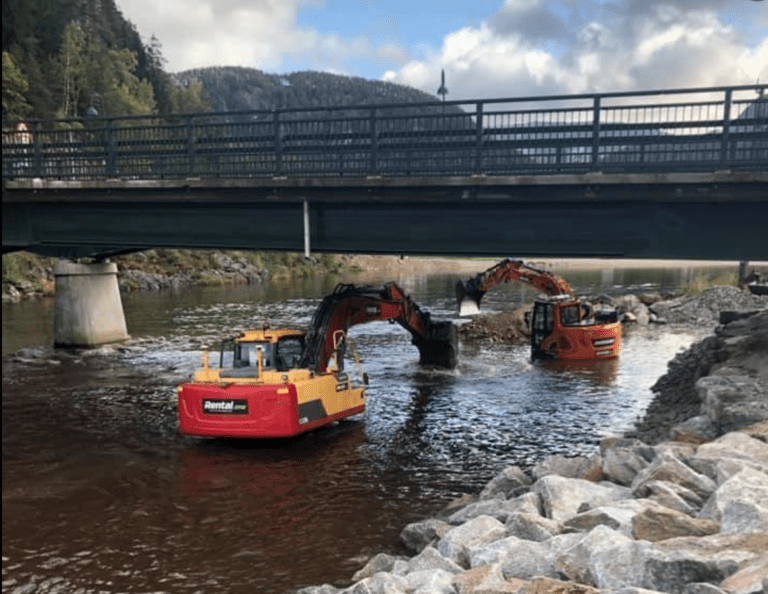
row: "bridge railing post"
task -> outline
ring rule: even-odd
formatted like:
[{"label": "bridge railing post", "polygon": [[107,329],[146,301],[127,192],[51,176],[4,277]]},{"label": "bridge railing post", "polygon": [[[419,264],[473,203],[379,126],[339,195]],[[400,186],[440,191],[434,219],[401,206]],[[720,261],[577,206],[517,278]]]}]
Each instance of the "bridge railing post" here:
[{"label": "bridge railing post", "polygon": [[33,160],[34,176],[38,178],[42,178],[42,170],[43,166],[42,151],[41,126],[39,121],[35,121],[33,124]]},{"label": "bridge railing post", "polygon": [[598,95],[593,98],[593,111],[592,136],[591,170],[595,171],[599,170],[600,126],[601,97]]},{"label": "bridge railing post", "polygon": [[116,158],[113,133],[112,128],[112,120],[106,117],[104,124],[104,131],[107,151],[106,158],[106,172],[107,176],[114,176],[116,173]]},{"label": "bridge railing post", "polygon": [[195,142],[193,120],[193,116],[188,116],[186,120],[187,146],[188,162],[187,172],[189,176],[193,176],[196,168],[195,160]]},{"label": "bridge railing post", "polygon": [[275,157],[274,168],[274,175],[279,177],[282,173],[282,156],[283,150],[281,134],[281,129],[280,112],[276,110],[273,113],[274,148]]},{"label": "bridge railing post", "polygon": [[483,173],[483,103],[479,101],[476,104],[476,136],[475,159],[474,169],[477,174]]},{"label": "bridge railing post", "polygon": [[372,176],[376,174],[378,170],[378,138],[377,129],[376,108],[371,108],[370,113],[370,118],[369,123],[371,139],[370,170]]},{"label": "bridge railing post", "polygon": [[722,135],[720,159],[720,167],[725,168],[730,162],[730,126],[732,98],[732,88],[726,88],[724,95],[723,116]]}]

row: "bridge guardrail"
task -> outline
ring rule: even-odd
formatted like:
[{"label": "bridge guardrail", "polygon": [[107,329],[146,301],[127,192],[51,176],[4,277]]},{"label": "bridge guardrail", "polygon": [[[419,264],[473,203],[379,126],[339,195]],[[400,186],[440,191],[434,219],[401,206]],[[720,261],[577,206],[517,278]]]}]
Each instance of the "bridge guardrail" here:
[{"label": "bridge guardrail", "polygon": [[30,131],[23,135],[13,132],[16,122],[3,122],[3,179],[97,180],[106,178],[143,179],[202,177],[284,177],[487,175],[518,175],[602,172],[652,172],[742,170],[768,170],[768,85],[743,86],[544,97],[513,98],[392,105],[375,105],[158,116],[115,117],[26,122]]}]

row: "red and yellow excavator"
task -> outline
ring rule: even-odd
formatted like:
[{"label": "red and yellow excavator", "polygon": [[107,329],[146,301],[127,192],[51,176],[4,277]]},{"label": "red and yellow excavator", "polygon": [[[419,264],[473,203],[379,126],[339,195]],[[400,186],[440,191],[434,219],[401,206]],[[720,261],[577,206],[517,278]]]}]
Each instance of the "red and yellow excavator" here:
[{"label": "red and yellow excavator", "polygon": [[388,283],[382,288],[341,284],[318,305],[308,330],[262,328],[245,332],[222,343],[218,366],[210,365],[207,351],[203,353],[203,368],[195,372],[191,381],[178,386],[179,431],[186,435],[202,437],[284,437],[293,436],[365,411],[367,378],[359,367],[359,381],[355,383],[343,367],[348,329],[353,325],[380,320],[398,323],[411,333],[413,343],[420,352],[420,364],[433,367],[455,368],[458,356],[458,333],[452,321],[436,322],[394,283]]},{"label": "red and yellow excavator", "polygon": [[532,358],[543,359],[547,358],[581,360],[618,357],[621,340],[621,325],[615,308],[593,308],[590,304],[575,297],[569,284],[563,279],[545,270],[518,260],[506,259],[465,282],[459,281],[456,287],[460,316],[479,313],[480,300],[489,289],[501,282],[519,281],[530,285],[543,293],[534,302],[530,319],[530,330]]}]

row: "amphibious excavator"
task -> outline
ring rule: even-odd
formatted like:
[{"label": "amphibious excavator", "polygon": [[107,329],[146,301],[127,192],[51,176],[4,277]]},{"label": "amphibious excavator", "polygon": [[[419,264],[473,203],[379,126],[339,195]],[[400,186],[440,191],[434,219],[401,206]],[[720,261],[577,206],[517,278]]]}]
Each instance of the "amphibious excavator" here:
[{"label": "amphibious excavator", "polygon": [[208,352],[203,352],[203,368],[195,372],[191,381],[178,386],[179,431],[186,435],[202,437],[287,437],[296,435],[365,411],[367,378],[358,363],[359,379],[355,382],[344,369],[348,329],[353,325],[380,320],[398,323],[411,333],[413,344],[419,349],[421,366],[455,368],[458,355],[458,336],[456,328],[451,321],[436,322],[394,283],[387,283],[382,288],[341,284],[320,303],[307,330],[263,328],[244,332],[222,343],[217,366],[209,364]]},{"label": "amphibious excavator", "polygon": [[516,281],[528,284],[541,292],[534,302],[530,317],[530,336],[533,359],[567,359],[580,360],[618,357],[621,340],[621,326],[616,308],[601,306],[595,307],[583,300],[573,296],[573,290],[565,280],[541,268],[519,260],[505,259],[465,282],[459,281],[456,287],[460,316],[478,314],[481,299],[488,290],[500,282]]}]

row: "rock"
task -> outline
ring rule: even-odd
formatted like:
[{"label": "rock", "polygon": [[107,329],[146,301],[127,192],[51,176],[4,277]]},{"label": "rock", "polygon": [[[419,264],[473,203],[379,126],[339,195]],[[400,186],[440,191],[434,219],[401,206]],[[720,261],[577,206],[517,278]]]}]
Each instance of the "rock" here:
[{"label": "rock", "polygon": [[506,522],[510,514],[519,512],[536,514],[541,512],[541,503],[538,495],[531,493],[527,493],[515,498],[507,500],[501,499],[489,499],[476,502],[469,505],[451,515],[447,518],[449,523],[456,525],[461,524],[473,518],[483,515],[491,516],[502,522]]},{"label": "rock", "polygon": [[418,552],[431,543],[435,542],[444,536],[453,527],[446,522],[438,519],[428,519],[423,521],[409,524],[401,531],[400,538],[404,545],[411,551]]},{"label": "rock", "polygon": [[688,489],[679,485],[665,481],[651,481],[644,484],[643,489],[639,489],[634,493],[638,497],[649,498],[666,507],[690,515],[694,515],[702,508],[704,503],[700,497]]},{"label": "rock", "polygon": [[545,514],[548,518],[558,521],[565,521],[577,514],[580,507],[585,503],[592,507],[604,505],[610,502],[630,498],[632,494],[628,488],[605,482],[598,484],[581,479],[571,479],[552,475],[548,475],[538,480],[532,487],[532,492],[540,496]]},{"label": "rock", "polygon": [[601,594],[600,590],[587,586],[545,577],[535,577],[521,590],[521,594]]},{"label": "rock", "polygon": [[294,594],[339,594],[341,590],[329,584],[324,584],[320,586],[311,586],[303,588],[296,590]]},{"label": "rock", "polygon": [[524,540],[514,536],[510,536],[479,546],[474,546],[469,549],[469,565],[473,568],[491,564],[501,564],[504,576],[526,580],[538,576],[558,577],[550,553],[549,543]]},{"label": "rock", "polygon": [[702,410],[722,432],[730,432],[758,422],[768,420],[768,394],[764,383],[758,379],[745,375],[722,375],[718,374],[700,378],[696,383],[696,388],[702,403]]},{"label": "rock", "polygon": [[671,482],[691,490],[702,498],[708,498],[715,490],[717,486],[712,479],[695,471],[683,463],[677,457],[666,451],[658,455],[648,467],[638,473],[631,486],[633,494],[642,493],[647,483],[660,480]]},{"label": "rock", "polygon": [[566,457],[558,454],[549,457],[534,466],[531,473],[536,480],[548,475],[553,474],[568,478],[577,478],[596,482],[602,480],[602,459],[600,455],[596,454],[588,456]]},{"label": "rock", "polygon": [[761,592],[765,593],[768,582],[768,551],[756,562],[748,565],[724,579],[720,584],[720,588],[729,594],[751,594]]},{"label": "rock", "polygon": [[670,437],[673,441],[697,444],[703,444],[716,438],[718,434],[716,426],[708,416],[704,415],[700,415],[691,418],[673,427],[670,431]]},{"label": "rock", "polygon": [[740,534],[759,533],[768,534],[768,475],[750,468],[746,467],[719,486],[700,513],[698,517],[712,519],[720,522],[721,526],[720,531],[724,534],[742,533]]},{"label": "rock", "polygon": [[768,444],[752,437],[742,432],[731,432],[711,442],[700,446],[688,462],[692,467],[713,476],[719,485],[731,475],[724,477],[718,473],[718,467],[726,460],[734,460],[744,463],[739,467],[748,466],[763,472],[768,472]]},{"label": "rock", "polygon": [[409,582],[405,577],[389,573],[382,572],[373,575],[368,584],[368,588],[371,594],[405,594],[409,588]]},{"label": "rock", "polygon": [[650,313],[647,305],[641,301],[640,297],[633,295],[623,295],[614,299],[614,303],[620,313],[623,313],[625,317],[631,316],[634,322],[640,325],[648,325],[650,317]]},{"label": "rock", "polygon": [[647,499],[628,499],[618,501],[583,512],[571,518],[564,523],[564,527],[583,532],[588,532],[600,525],[606,526],[628,537],[633,536],[633,521],[636,516],[648,509],[664,510],[664,508],[654,501]]},{"label": "rock", "polygon": [[410,594],[455,594],[455,590],[452,584],[454,575],[443,570],[438,569],[436,570],[427,570],[410,573],[406,577],[408,587],[412,590],[404,590]]},{"label": "rock", "polygon": [[637,542],[605,526],[600,525],[596,527],[571,547],[562,552],[555,561],[555,566],[562,574],[575,581],[601,588],[618,588],[643,584],[644,569],[640,549]]},{"label": "rock", "polygon": [[402,557],[398,557],[383,553],[379,553],[370,559],[367,564],[353,575],[352,580],[356,582],[372,576],[377,573],[382,572],[390,572],[395,561],[399,559],[405,559]]},{"label": "rock", "polygon": [[463,571],[462,567],[443,556],[432,546],[426,546],[419,554],[411,559],[408,563],[407,573],[431,569],[441,569],[453,574],[457,574]]},{"label": "rock", "polygon": [[702,536],[717,533],[720,527],[719,523],[713,520],[692,518],[684,513],[670,509],[649,507],[632,517],[632,534],[636,540],[659,541],[684,536]]},{"label": "rock", "polygon": [[468,549],[477,546],[488,543],[503,537],[506,533],[504,525],[493,517],[483,515],[470,520],[446,533],[437,543],[437,550],[445,557],[465,568],[469,567]]},{"label": "rock", "polygon": [[727,577],[761,557],[768,548],[768,534],[756,535],[728,535],[719,534],[702,537],[681,537],[643,545],[643,560],[645,567],[645,580],[644,587],[674,594],[682,593],[687,584],[705,582],[717,584]]},{"label": "rock", "polygon": [[527,475],[517,466],[511,466],[504,469],[491,480],[480,493],[479,500],[492,499],[507,499],[519,496],[527,491],[530,486],[531,482]]},{"label": "rock", "polygon": [[652,449],[637,440],[631,439],[622,439],[614,437],[601,439],[600,446],[603,460],[602,471],[606,479],[626,486],[630,485],[639,471],[647,467],[655,455]]},{"label": "rock", "polygon": [[508,518],[505,525],[508,536],[515,536],[522,539],[535,541],[539,542],[547,540],[561,532],[562,528],[560,523],[537,514],[525,513],[513,513]]},{"label": "rock", "polygon": [[715,585],[704,582],[699,583],[687,584],[683,590],[681,594],[728,594]]},{"label": "rock", "polygon": [[505,580],[502,571],[501,564],[493,564],[485,565],[467,570],[453,578],[453,586],[458,594],[512,594],[520,592],[524,583],[520,580],[514,580],[510,582]]}]

